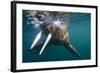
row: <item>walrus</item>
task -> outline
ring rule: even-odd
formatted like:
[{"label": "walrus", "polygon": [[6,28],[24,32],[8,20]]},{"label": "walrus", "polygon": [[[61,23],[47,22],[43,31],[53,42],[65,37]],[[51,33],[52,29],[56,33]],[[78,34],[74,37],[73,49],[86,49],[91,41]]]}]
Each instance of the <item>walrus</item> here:
[{"label": "walrus", "polygon": [[[46,38],[44,43],[43,43],[40,51],[39,54],[40,56],[42,54],[44,49],[47,47],[49,46],[47,46],[50,41],[53,42],[50,44],[57,45],[55,44],[59,43],[59,45],[65,45],[63,46],[67,48],[65,49],[69,49],[68,50],[72,55],[80,57],[80,55],[77,51],[72,45],[70,42],[69,37],[69,35],[68,30],[67,32],[65,28],[66,24],[65,21],[59,20],[62,19],[66,20],[65,19],[65,18],[63,15],[61,18],[62,12],[61,15],[57,16],[56,14],[58,13],[55,13],[56,16],[50,15],[49,14],[50,17],[46,16],[46,18],[44,15],[44,18],[42,18],[43,16],[43,12],[42,15],[41,19],[38,15],[40,14],[36,15],[39,17],[40,22],[41,20],[42,22],[39,27],[40,29],[41,27],[41,30],[37,35],[34,40],[30,48],[30,49],[34,49],[34,48],[40,39],[43,34]],[[52,20],[48,20],[48,18],[52,17],[50,16],[54,16],[52,18]],[[59,18],[60,16],[60,19]]]}]

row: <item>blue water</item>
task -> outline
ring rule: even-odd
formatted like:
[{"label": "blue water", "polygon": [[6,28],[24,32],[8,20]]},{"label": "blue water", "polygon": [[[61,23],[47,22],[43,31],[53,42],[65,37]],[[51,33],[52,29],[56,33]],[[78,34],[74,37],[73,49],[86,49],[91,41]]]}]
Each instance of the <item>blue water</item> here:
[{"label": "blue water", "polygon": [[72,13],[70,12],[68,16],[68,25],[69,37],[71,42],[74,47],[79,53],[82,56],[80,57],[76,57],[72,55],[71,54],[63,45],[56,45],[58,46],[53,45],[46,48],[45,49],[41,55],[38,55],[36,51],[33,49],[34,50],[30,50],[30,48],[34,39],[36,35],[39,31],[38,31],[32,27],[33,26],[26,23],[27,20],[25,16],[26,14],[24,12],[26,10],[23,10],[23,42],[22,41],[23,45],[23,49],[22,53],[23,57],[23,62],[27,63],[30,62],[38,62],[53,61],[62,61],[67,60],[65,61],[71,60],[69,61],[78,60],[82,60],[91,59],[91,35],[90,37],[91,33],[90,35],[91,31],[91,27],[90,29],[91,25],[91,19],[90,21],[91,15],[88,13]]}]

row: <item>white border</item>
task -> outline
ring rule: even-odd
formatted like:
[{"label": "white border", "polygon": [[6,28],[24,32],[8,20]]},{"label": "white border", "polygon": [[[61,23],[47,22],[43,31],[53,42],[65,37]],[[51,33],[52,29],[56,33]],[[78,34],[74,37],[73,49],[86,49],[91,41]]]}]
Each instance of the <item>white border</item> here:
[{"label": "white border", "polygon": [[[75,7],[69,7],[65,6],[67,7],[63,6],[65,7],[56,6],[52,6],[38,5],[33,5],[29,4],[31,5],[25,4],[17,4],[16,8],[17,7],[16,13],[17,13],[16,17],[17,15],[17,21],[16,19],[17,25],[16,23],[17,27],[17,31],[16,29],[17,37],[17,45],[16,43],[17,47],[16,46],[17,52],[16,50],[17,54],[17,62],[16,60],[17,64],[17,70],[28,69],[34,69],[45,68],[60,67],[65,67],[80,66],[91,65],[95,65],[96,61],[95,63],[96,55],[95,57],[96,53],[96,48],[95,48],[96,46],[95,37],[96,39],[95,34],[95,26],[96,28],[95,24],[96,26],[95,22],[96,22],[95,18],[96,14],[96,10],[92,8],[87,8],[77,7],[79,8]],[[34,62],[30,63],[22,63],[22,11],[23,9],[28,10],[37,10],[52,11],[56,11],[71,12],[78,12],[87,13],[91,13],[91,60],[87,60],[71,61],[65,61],[49,62],[39,62],[35,63],[37,62],[33,63]]]}]

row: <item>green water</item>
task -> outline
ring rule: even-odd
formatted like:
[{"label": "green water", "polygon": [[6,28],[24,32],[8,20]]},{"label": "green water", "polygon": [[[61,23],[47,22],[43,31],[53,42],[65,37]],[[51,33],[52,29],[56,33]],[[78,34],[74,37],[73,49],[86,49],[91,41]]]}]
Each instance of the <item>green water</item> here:
[{"label": "green water", "polygon": [[22,53],[23,57],[23,62],[38,62],[53,61],[62,61],[67,60],[65,61],[70,60],[70,61],[77,60],[82,60],[91,59],[91,35],[90,37],[91,33],[90,35],[91,31],[91,27],[90,29],[91,25],[91,19],[90,21],[91,15],[88,13],[69,13],[68,18],[68,30],[70,38],[70,40],[75,49],[80,53],[81,57],[76,57],[72,55],[71,54],[63,45],[53,45],[46,48],[45,49],[41,55],[38,55],[37,52],[35,52],[34,48],[31,52],[30,49],[30,47],[36,35],[39,31],[38,32],[35,28],[34,30],[31,25],[27,25],[25,21],[28,21],[25,18],[25,14],[23,14],[23,43],[22,41],[23,45],[23,49]]}]

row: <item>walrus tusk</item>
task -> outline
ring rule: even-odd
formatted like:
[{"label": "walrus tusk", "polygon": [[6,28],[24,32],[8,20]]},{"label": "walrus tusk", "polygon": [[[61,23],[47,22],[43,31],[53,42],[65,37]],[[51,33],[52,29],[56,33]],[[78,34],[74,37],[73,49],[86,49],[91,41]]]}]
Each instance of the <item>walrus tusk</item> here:
[{"label": "walrus tusk", "polygon": [[41,37],[42,33],[42,31],[40,31],[37,35],[35,39],[32,44],[30,49],[34,48],[34,47],[37,43]]},{"label": "walrus tusk", "polygon": [[46,40],[39,53],[39,55],[41,55],[45,47],[46,47],[52,36],[52,35],[53,34],[49,33]]}]

